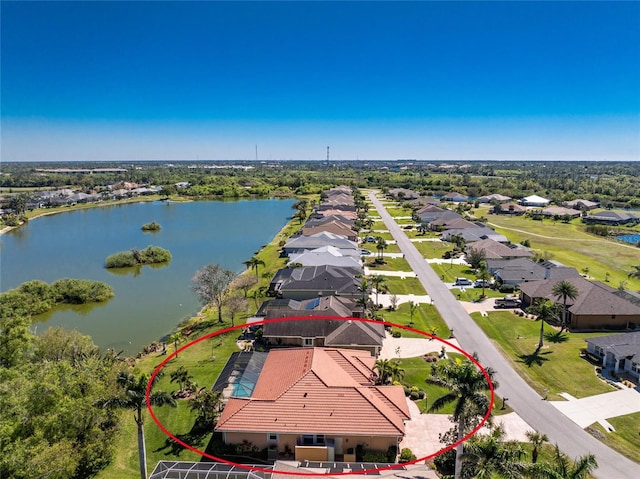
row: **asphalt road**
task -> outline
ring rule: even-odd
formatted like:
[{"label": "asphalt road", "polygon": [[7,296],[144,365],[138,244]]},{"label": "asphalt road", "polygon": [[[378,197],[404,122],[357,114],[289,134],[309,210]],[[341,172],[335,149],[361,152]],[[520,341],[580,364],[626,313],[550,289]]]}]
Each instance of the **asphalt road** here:
[{"label": "asphalt road", "polygon": [[461,348],[470,353],[477,352],[481,365],[495,369],[501,397],[508,397],[508,403],[525,421],[539,432],[547,434],[550,443],[558,445],[563,452],[574,458],[591,453],[595,455],[599,466],[593,476],[605,479],[636,479],[640,477],[640,465],[626,458],[608,447],[587,433],[540,396],[513,370],[508,362],[484,334],[462,307],[389,214],[374,194],[370,193],[369,197],[421,283],[433,300],[435,305],[450,329],[454,329],[454,334]]}]

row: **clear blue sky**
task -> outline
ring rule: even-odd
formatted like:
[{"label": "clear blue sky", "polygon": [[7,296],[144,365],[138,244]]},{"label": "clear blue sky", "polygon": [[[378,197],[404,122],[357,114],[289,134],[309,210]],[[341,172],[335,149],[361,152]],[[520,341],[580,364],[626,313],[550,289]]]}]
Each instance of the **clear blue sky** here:
[{"label": "clear blue sky", "polygon": [[469,159],[534,159],[639,160],[640,150],[640,2],[192,2],[1,2],[2,161],[59,160],[193,159],[232,160],[254,159],[256,143],[260,159],[323,159],[329,145],[334,160],[415,158],[426,160]]}]

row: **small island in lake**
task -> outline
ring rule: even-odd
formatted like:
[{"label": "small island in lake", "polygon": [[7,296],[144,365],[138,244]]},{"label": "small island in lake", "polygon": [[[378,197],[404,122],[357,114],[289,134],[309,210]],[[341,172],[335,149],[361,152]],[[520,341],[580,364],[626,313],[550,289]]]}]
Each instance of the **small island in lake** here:
[{"label": "small island in lake", "polygon": [[154,221],[152,221],[152,222],[144,224],[141,228],[143,232],[156,232],[160,231],[161,227],[162,226]]},{"label": "small island in lake", "polygon": [[106,260],[105,268],[123,268],[141,265],[163,263],[169,262],[172,258],[171,254],[168,250],[155,246],[148,246],[147,248],[140,250],[134,248],[129,251],[119,252],[109,256]]}]

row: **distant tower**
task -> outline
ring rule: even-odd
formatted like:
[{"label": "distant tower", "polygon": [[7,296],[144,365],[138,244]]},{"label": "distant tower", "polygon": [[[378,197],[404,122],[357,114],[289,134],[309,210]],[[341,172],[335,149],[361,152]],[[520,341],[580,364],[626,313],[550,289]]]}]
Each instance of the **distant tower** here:
[{"label": "distant tower", "polygon": [[255,145],[255,160],[257,163],[258,159],[258,147],[256,143]]},{"label": "distant tower", "polygon": [[326,161],[327,165],[329,164],[330,160],[330,148],[331,147],[327,146],[327,154]]}]

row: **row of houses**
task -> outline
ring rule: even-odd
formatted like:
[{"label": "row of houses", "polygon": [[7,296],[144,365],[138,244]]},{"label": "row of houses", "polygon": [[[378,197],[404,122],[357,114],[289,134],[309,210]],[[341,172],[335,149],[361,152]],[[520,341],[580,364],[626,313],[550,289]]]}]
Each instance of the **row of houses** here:
[{"label": "row of houses", "polygon": [[288,267],[277,271],[267,291],[273,298],[263,303],[249,323],[262,321],[262,337],[270,346],[268,352],[235,352],[213,388],[228,399],[215,428],[229,444],[249,443],[260,449],[267,448],[272,459],[284,455],[299,461],[356,461],[357,450],[367,449],[386,452],[391,447],[397,447],[404,436],[404,424],[410,417],[403,387],[376,384],[375,362],[385,336],[383,323],[371,320],[357,320],[364,315],[360,277],[363,273],[357,234],[353,229],[357,214],[350,188],[342,187],[329,190],[324,201],[316,207],[300,231],[284,244],[282,254],[288,257]]}]

